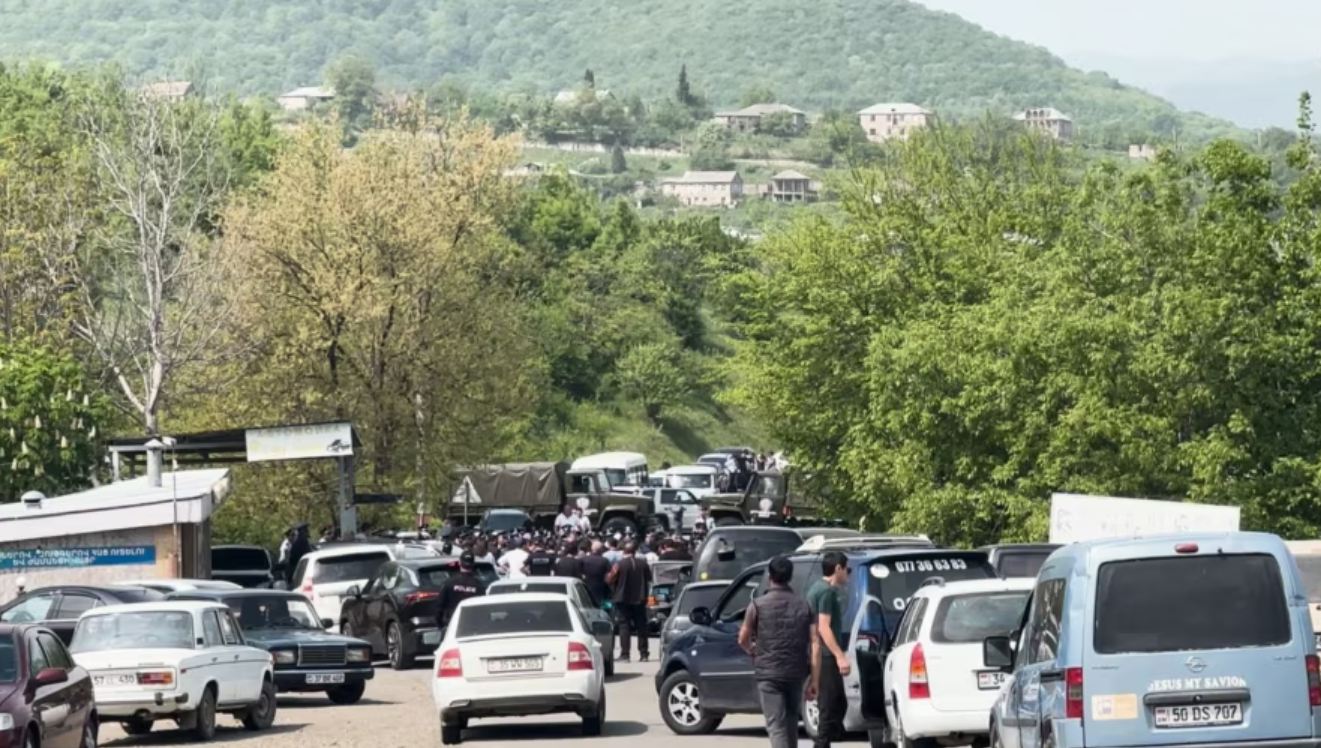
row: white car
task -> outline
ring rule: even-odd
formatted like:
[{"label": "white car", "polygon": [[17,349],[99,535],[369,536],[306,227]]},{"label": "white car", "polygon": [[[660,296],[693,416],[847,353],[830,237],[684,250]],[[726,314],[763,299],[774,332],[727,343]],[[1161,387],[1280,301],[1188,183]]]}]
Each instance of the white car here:
[{"label": "white car", "polygon": [[431,679],[434,702],[441,721],[443,745],[459,744],[470,719],[573,713],[581,716],[583,736],[600,736],[606,717],[604,654],[597,638],[608,624],[588,624],[569,597],[556,594],[532,593],[475,597],[463,601],[456,610],[435,656],[435,677]]},{"label": "white car", "polygon": [[519,579],[497,581],[488,586],[486,595],[547,593],[566,595],[575,605],[590,629],[594,621],[603,621],[609,629],[598,627],[602,632],[596,637],[604,652],[604,672],[607,677],[613,676],[615,668],[615,639],[614,624],[611,615],[603,606],[603,601],[596,600],[582,579],[570,577],[526,577]]},{"label": "white car", "polygon": [[401,544],[344,543],[328,546],[307,554],[300,559],[293,573],[291,587],[306,596],[312,603],[319,617],[336,623],[328,630],[337,634],[343,601],[351,587],[363,588],[381,565],[387,562],[410,558],[432,558],[436,555],[430,548]]},{"label": "white car", "polygon": [[922,587],[906,602],[905,613],[897,631],[893,649],[886,658],[883,677],[888,736],[887,743],[908,746],[956,741],[983,743],[988,736],[990,711],[1007,675],[983,666],[983,641],[986,637],[1007,635],[1019,626],[1034,579],[1013,578],[950,582]]},{"label": "white car", "polygon": [[86,612],[77,623],[70,651],[76,663],[92,675],[97,711],[101,721],[118,721],[131,736],[149,733],[155,721],[169,719],[189,730],[200,740],[209,740],[215,735],[217,711],[236,716],[251,731],[266,729],[274,722],[277,707],[271,655],[266,650],[247,646],[228,608],[220,602],[187,602],[170,601],[98,607]]},{"label": "white car", "polygon": [[214,580],[188,579],[149,579],[145,580],[117,581],[110,586],[121,587],[143,587],[167,594],[175,592],[181,592],[201,590],[238,590],[244,588],[233,582]]},{"label": "white car", "polygon": [[699,500],[719,492],[718,479],[724,470],[711,465],[683,465],[670,468],[665,471],[666,487],[687,490]]}]

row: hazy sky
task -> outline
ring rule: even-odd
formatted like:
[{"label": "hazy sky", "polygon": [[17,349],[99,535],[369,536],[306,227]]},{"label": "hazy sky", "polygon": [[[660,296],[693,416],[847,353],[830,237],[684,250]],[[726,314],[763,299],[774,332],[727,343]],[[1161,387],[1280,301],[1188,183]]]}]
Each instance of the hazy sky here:
[{"label": "hazy sky", "polygon": [[996,33],[1040,45],[1064,57],[1077,52],[1101,53],[1131,57],[1170,57],[1201,61],[1241,57],[1284,60],[1321,59],[1321,47],[1317,43],[1317,33],[1321,26],[1321,0],[917,0],[932,8],[953,12]]}]

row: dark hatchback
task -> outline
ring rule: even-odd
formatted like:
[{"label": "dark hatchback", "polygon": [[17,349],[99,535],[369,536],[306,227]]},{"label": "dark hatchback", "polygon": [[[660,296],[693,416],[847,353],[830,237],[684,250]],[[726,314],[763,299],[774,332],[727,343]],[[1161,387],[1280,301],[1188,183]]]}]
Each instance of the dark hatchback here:
[{"label": "dark hatchback", "polygon": [[[396,561],[382,564],[360,589],[356,585],[348,589],[341,607],[340,632],[363,638],[377,653],[384,653],[395,670],[410,668],[418,655],[431,655],[441,640],[439,601],[440,589],[446,580],[459,572],[459,561],[454,556]],[[479,563],[475,571],[477,576],[488,585],[499,577],[491,564]]]},{"label": "dark hatchback", "polygon": [[175,593],[169,597],[174,600],[220,601],[228,606],[238,620],[247,643],[267,650],[272,654],[275,683],[278,691],[288,693],[324,692],[334,704],[354,704],[362,698],[367,681],[374,677],[370,646],[363,640],[329,633],[325,629],[330,622],[318,620],[312,604],[301,594],[283,591],[250,589],[246,590],[197,590]]},{"label": "dark hatchback", "polygon": [[97,740],[98,725],[94,712],[94,690],[91,678],[85,669],[76,664],[63,644],[50,629],[38,626],[0,625],[0,713],[5,724],[0,732],[0,747],[94,748]]},{"label": "dark hatchback", "polygon": [[802,536],[795,530],[783,527],[759,526],[721,526],[711,531],[696,553],[692,578],[697,581],[708,581],[734,578],[752,565],[768,561],[775,556],[794,553],[803,542]]},{"label": "dark hatchback", "polygon": [[1048,557],[1062,545],[1046,543],[1026,543],[1024,544],[1002,544],[983,547],[980,550],[986,553],[991,564],[995,569],[998,575],[1004,578],[1035,578]]},{"label": "dark hatchback", "polygon": [[650,632],[654,635],[658,635],[670,614],[674,603],[683,587],[691,581],[693,561],[677,561],[660,560],[653,565],[653,581],[648,593],[647,604],[647,615]]},{"label": "dark hatchback", "polygon": [[67,647],[71,642],[76,624],[82,613],[97,606],[159,601],[165,599],[165,595],[157,591],[141,587],[103,587],[72,585],[61,585],[32,590],[0,608],[0,623],[12,624],[41,623],[56,634]]}]

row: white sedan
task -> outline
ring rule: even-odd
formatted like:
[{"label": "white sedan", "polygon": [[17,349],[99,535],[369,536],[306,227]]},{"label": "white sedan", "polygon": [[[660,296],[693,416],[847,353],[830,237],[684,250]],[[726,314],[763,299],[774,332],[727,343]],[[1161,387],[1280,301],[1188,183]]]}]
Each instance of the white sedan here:
[{"label": "white sedan", "polygon": [[172,720],[205,742],[215,736],[217,712],[232,714],[250,730],[264,730],[273,723],[277,707],[271,655],[266,650],[247,646],[228,608],[223,603],[169,601],[98,607],[84,613],[76,626],[70,650],[76,663],[91,673],[97,711],[101,721],[119,721],[130,735],[146,735],[157,720]]},{"label": "white sedan", "polygon": [[175,592],[183,592],[201,590],[238,590],[243,589],[240,585],[228,581],[193,579],[166,578],[162,579],[154,579],[134,580],[113,582],[111,586],[120,587],[143,587],[167,594]]},{"label": "white sedan", "polygon": [[471,598],[460,603],[435,656],[435,677],[431,680],[434,700],[442,725],[442,744],[459,744],[470,719],[572,713],[581,716],[583,736],[600,736],[606,717],[605,658],[597,637],[602,636],[604,623],[588,624],[570,598],[562,594],[532,593]]}]

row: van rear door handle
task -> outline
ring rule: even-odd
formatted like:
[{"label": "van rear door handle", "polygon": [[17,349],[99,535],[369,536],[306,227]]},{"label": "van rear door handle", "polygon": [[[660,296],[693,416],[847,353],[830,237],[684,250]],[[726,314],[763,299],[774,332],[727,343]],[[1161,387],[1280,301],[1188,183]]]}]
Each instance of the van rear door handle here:
[{"label": "van rear door handle", "polygon": [[1044,683],[1051,682],[1056,682],[1064,680],[1064,669],[1053,668],[1051,669],[1045,669],[1040,672],[1040,682]]}]

